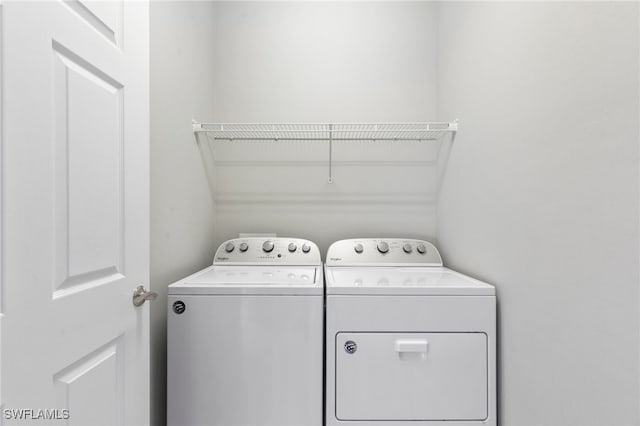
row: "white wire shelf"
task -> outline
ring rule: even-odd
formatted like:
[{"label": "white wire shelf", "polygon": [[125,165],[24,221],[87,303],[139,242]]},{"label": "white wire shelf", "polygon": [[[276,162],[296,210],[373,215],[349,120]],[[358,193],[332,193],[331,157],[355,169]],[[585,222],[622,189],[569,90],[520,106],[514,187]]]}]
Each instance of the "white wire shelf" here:
[{"label": "white wire shelf", "polygon": [[432,141],[437,140],[447,134],[456,133],[458,125],[457,121],[451,122],[382,123],[299,123],[295,124],[271,123],[267,124],[249,123],[203,123],[193,121],[193,129],[194,133],[206,133],[215,140],[225,140],[229,141],[240,140],[304,141]]},{"label": "white wire shelf", "polygon": [[199,134],[205,133],[210,140],[219,141],[324,141],[328,142],[328,182],[333,184],[332,169],[332,145],[334,141],[370,141],[374,142],[383,141],[440,141],[447,135],[453,140],[458,129],[458,121],[448,122],[415,122],[393,123],[212,123],[198,122],[193,120],[193,130],[197,138]]}]

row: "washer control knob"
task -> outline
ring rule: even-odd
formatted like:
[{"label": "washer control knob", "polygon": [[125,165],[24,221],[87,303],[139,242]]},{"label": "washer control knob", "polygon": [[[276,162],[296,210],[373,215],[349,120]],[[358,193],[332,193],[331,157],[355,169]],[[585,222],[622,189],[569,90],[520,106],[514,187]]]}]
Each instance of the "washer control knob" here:
[{"label": "washer control knob", "polygon": [[363,252],[363,245],[360,243],[358,243],[354,245],[354,251],[359,254]]},{"label": "washer control knob", "polygon": [[410,254],[412,251],[413,250],[411,244],[407,243],[406,242],[403,246],[403,251],[408,254]]},{"label": "washer control knob", "polygon": [[242,252],[246,252],[248,249],[248,244],[243,242],[239,246],[239,250]]},{"label": "washer control knob", "polygon": [[264,242],[262,246],[263,251],[268,253],[274,250],[274,244],[272,241],[268,240]]},{"label": "washer control knob", "polygon": [[308,253],[311,249],[311,247],[309,245],[305,244],[302,245],[302,250],[304,253]]},{"label": "washer control knob", "polygon": [[389,247],[388,243],[387,243],[383,241],[383,242],[378,243],[377,248],[380,253],[386,253],[389,251]]},{"label": "washer control knob", "polygon": [[417,251],[421,254],[425,254],[426,252],[426,246],[423,244],[419,244],[417,247]]},{"label": "washer control knob", "polygon": [[234,244],[230,242],[225,245],[225,251],[228,253],[232,252],[235,248]]},{"label": "washer control knob", "polygon": [[296,251],[297,249],[297,245],[294,243],[290,243],[288,246],[288,251],[292,253]]}]

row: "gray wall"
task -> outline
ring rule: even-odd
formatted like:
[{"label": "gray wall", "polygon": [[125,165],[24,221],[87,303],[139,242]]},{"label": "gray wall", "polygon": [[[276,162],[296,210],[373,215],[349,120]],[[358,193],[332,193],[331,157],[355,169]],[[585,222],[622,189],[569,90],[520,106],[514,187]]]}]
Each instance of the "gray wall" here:
[{"label": "gray wall", "polygon": [[211,263],[215,247],[213,235],[213,207],[201,158],[191,130],[191,118],[214,116],[211,101],[213,94],[212,70],[213,66],[212,31],[213,4],[205,2],[150,2],[151,128],[151,288],[160,295],[151,305],[151,363],[152,425],[165,424],[166,378],[166,303],[167,285]]},{"label": "gray wall", "polygon": [[[435,55],[436,51],[435,4],[426,2],[221,2],[216,4],[217,18],[212,46],[217,58],[213,77],[216,95],[212,100],[215,113],[205,119],[226,122],[338,122],[420,121],[433,120],[436,115]],[[327,184],[328,145],[323,142],[257,142],[233,143],[217,142],[216,147],[216,242],[221,242],[242,232],[270,232],[313,239],[323,249],[338,238],[381,235],[435,238],[435,194],[436,152],[430,144],[366,142],[334,143],[334,184]]]},{"label": "gray wall", "polygon": [[438,240],[447,264],[495,284],[498,290],[500,341],[500,420],[502,425],[639,425],[639,231],[639,86],[638,3],[441,3],[438,18],[438,105],[440,117],[460,117],[462,126],[451,153],[438,208]]}]

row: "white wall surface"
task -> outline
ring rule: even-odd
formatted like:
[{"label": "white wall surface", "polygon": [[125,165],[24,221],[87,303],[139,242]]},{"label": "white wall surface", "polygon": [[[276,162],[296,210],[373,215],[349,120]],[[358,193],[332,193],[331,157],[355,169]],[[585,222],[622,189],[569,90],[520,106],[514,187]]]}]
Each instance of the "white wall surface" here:
[{"label": "white wall surface", "polygon": [[438,105],[440,117],[460,117],[462,124],[450,157],[438,210],[438,240],[447,264],[495,284],[498,290],[500,339],[499,420],[502,425],[640,425],[639,362],[639,113],[639,3],[578,2],[474,3],[440,3],[438,19]]},{"label": "white wall surface", "polygon": [[[216,4],[216,22],[212,46],[216,56],[214,79],[216,97],[211,98],[215,114],[197,117],[202,121],[235,122],[341,122],[430,121],[436,117],[436,92],[435,71],[436,37],[435,4],[426,2],[221,2]],[[411,236],[433,239],[435,235],[435,152],[433,143],[334,142],[334,184],[327,184],[328,145],[322,142],[217,142],[216,147],[216,242],[221,242],[242,232],[268,232],[310,238],[324,249],[336,239],[360,236]]]},{"label": "white wall surface", "polygon": [[[500,339],[500,424],[505,425],[640,425],[639,186],[639,15],[637,3],[533,2],[408,3],[398,2],[221,2],[217,3],[163,2],[151,5],[152,155],[152,287],[162,295],[152,306],[154,402],[153,425],[163,423],[166,285],[208,264],[217,244],[242,232],[271,232],[310,238],[325,248],[335,239],[355,236],[392,235],[437,238],[446,264],[495,284],[498,288]],[[461,128],[451,151],[436,216],[435,153],[428,144],[336,144],[335,184],[327,185],[325,143],[216,143],[216,202],[214,210],[197,146],[192,141],[190,118],[206,121],[251,122],[405,121],[461,118]]]},{"label": "white wall surface", "polygon": [[151,112],[151,288],[160,295],[151,305],[151,363],[152,425],[165,425],[166,379],[166,335],[167,285],[211,263],[215,249],[213,234],[213,207],[201,158],[191,130],[191,118],[212,116],[213,79],[212,75],[214,59],[212,44],[214,38],[212,22],[214,14],[213,5],[208,2],[151,2],[150,10]]}]

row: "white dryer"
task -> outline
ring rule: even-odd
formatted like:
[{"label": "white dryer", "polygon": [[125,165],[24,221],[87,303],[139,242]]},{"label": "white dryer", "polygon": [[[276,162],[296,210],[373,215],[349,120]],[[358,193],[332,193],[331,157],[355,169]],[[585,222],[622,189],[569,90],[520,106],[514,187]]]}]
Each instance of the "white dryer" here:
[{"label": "white dryer", "polygon": [[168,309],[168,426],[210,425],[215,426],[262,426],[270,425],[321,426],[323,422],[323,273],[319,248],[311,241],[295,238],[241,238],[225,242],[217,250],[213,265],[169,286]]},{"label": "white dryer", "polygon": [[326,425],[353,425],[374,424],[378,426],[455,425],[496,425],[496,300],[494,287],[444,267],[436,247],[426,241],[405,239],[354,239],[335,242],[328,250],[325,268],[326,294]]}]

